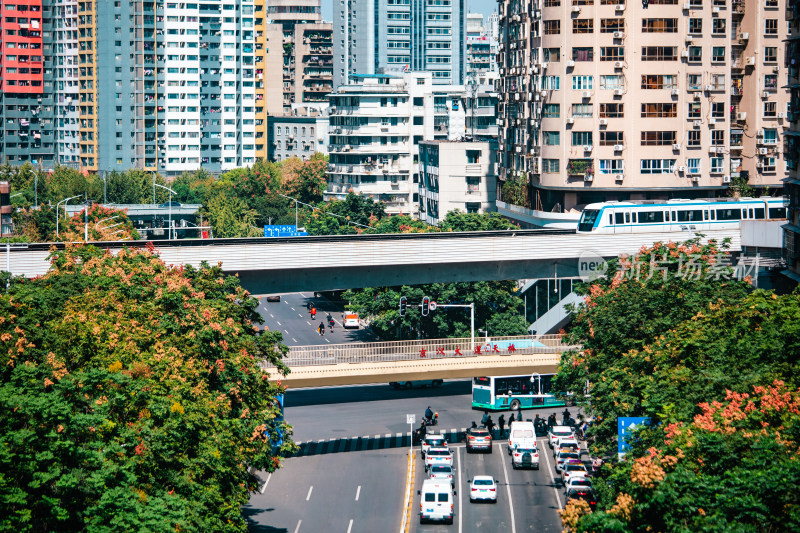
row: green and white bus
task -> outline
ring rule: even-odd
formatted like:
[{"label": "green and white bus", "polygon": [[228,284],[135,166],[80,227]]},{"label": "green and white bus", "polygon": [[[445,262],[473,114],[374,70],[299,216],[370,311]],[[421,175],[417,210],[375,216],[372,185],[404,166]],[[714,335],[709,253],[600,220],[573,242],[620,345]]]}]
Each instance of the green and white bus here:
[{"label": "green and white bus", "polygon": [[568,398],[566,402],[551,392],[551,381],[555,374],[539,374],[504,376],[483,376],[473,378],[472,391],[472,404],[473,408],[484,410],[516,410],[520,408],[530,408],[563,406],[571,403]]}]

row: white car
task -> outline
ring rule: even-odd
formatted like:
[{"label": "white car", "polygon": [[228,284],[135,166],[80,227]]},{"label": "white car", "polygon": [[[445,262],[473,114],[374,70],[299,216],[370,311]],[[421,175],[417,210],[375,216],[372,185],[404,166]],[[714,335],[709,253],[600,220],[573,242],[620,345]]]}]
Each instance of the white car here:
[{"label": "white car", "polygon": [[455,486],[454,472],[452,466],[444,465],[432,465],[429,470],[429,479],[433,479],[441,481],[445,481],[450,482],[452,488],[456,487]]},{"label": "white car", "polygon": [[585,466],[579,462],[572,461],[570,462],[564,463],[561,469],[561,479],[562,485],[566,485],[572,477],[580,477],[584,478],[588,477],[588,472]]},{"label": "white car", "polygon": [[486,501],[491,501],[496,503],[497,499],[497,481],[491,476],[487,476],[475,476],[474,479],[470,480],[470,502],[474,502],[479,500]]},{"label": "white car", "polygon": [[574,434],[572,429],[568,426],[554,426],[548,431],[549,444],[552,449],[556,444],[558,440],[563,437],[570,438],[574,439]]},{"label": "white car", "polygon": [[576,439],[561,437],[557,442],[553,449],[554,457],[562,451],[574,451],[580,454],[580,445]]},{"label": "white car", "polygon": [[453,465],[453,457],[449,448],[430,448],[426,453],[424,462],[425,470],[428,471],[433,466],[445,465],[452,467]]},{"label": "white car", "polygon": [[428,451],[432,448],[447,448],[448,444],[446,440],[443,435],[437,434],[429,434],[423,439],[421,447],[421,455],[423,459],[424,459]]},{"label": "white car", "polygon": [[572,489],[579,489],[594,490],[591,482],[588,478],[584,477],[572,476],[567,482],[564,487],[565,493]]},{"label": "white car", "polygon": [[360,326],[359,318],[358,314],[353,313],[349,313],[345,315],[344,328],[348,329],[350,328],[354,328],[358,329]]},{"label": "white car", "polygon": [[555,460],[555,470],[559,473],[564,463],[571,461],[580,461],[580,453],[569,450],[565,450],[559,452]]},{"label": "white car", "polygon": [[539,452],[535,445],[529,447],[523,446],[518,446],[513,450],[511,462],[514,469],[523,468],[532,468],[538,470],[539,468]]}]

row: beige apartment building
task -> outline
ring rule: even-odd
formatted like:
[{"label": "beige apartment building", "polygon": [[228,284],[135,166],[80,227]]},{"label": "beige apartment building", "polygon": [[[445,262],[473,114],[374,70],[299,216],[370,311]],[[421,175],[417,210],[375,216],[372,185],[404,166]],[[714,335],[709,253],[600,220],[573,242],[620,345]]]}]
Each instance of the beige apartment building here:
[{"label": "beige apartment building", "polygon": [[500,3],[500,142],[498,159],[501,179],[528,181],[529,207],[545,211],[566,209],[596,201],[704,197],[724,194],[732,179],[744,175],[753,186],[780,188],[788,170],[781,151],[789,101],[783,41],[788,33],[785,0],[655,0],[626,3],[622,0],[507,0]]},{"label": "beige apartment building", "polygon": [[304,103],[327,103],[327,96],[333,88],[332,23],[322,21],[320,0],[255,0],[256,54],[256,153],[259,158],[266,158],[268,153],[268,116],[288,116],[292,114],[292,105]]}]

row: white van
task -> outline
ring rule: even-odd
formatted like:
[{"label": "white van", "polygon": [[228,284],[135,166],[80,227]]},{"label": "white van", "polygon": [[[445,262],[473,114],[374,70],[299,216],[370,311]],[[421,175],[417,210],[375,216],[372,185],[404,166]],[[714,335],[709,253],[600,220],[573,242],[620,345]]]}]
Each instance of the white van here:
[{"label": "white van", "polygon": [[516,421],[512,423],[510,430],[508,444],[508,452],[510,456],[516,447],[521,447],[530,446],[531,442],[532,442],[535,448],[536,437],[534,423],[529,421]]},{"label": "white van", "polygon": [[420,496],[420,524],[424,523],[428,521],[442,521],[448,524],[453,524],[454,508],[454,494],[450,482],[439,479],[427,479],[423,481],[421,490],[417,492]]}]

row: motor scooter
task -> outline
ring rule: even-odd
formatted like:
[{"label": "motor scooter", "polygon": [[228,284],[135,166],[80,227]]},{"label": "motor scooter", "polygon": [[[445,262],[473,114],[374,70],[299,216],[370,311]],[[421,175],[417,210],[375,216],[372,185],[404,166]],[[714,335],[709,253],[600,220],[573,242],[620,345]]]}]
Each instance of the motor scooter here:
[{"label": "motor scooter", "polygon": [[434,413],[432,418],[428,418],[423,416],[422,421],[426,426],[433,426],[438,425],[438,412],[434,412]]}]

